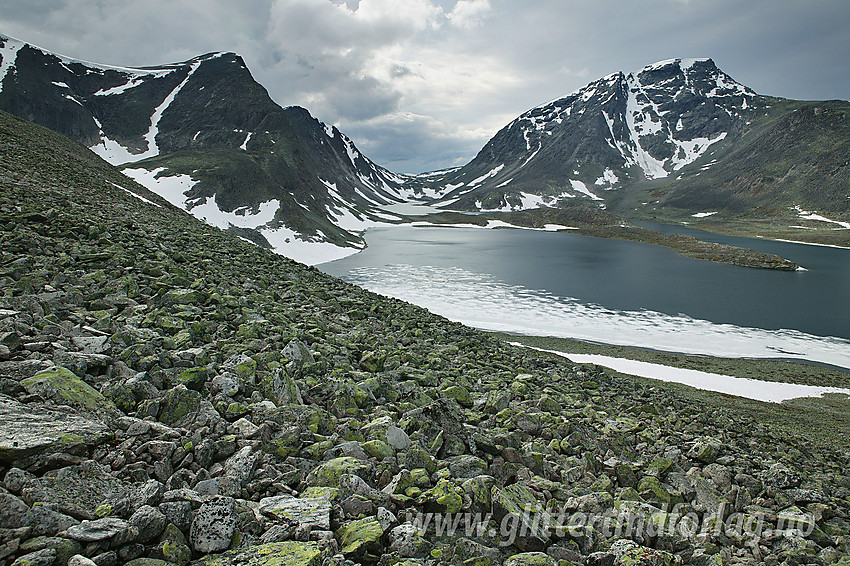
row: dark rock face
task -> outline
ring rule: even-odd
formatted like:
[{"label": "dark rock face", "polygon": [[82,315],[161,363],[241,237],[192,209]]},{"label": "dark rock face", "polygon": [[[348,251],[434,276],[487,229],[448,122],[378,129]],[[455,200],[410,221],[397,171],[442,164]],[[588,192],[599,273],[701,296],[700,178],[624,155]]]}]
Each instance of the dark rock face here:
[{"label": "dark rock face", "polygon": [[[850,554],[848,452],[780,432],[735,412],[694,404],[694,398],[515,347],[397,300],[377,296],[216,230],[171,207],[142,187],[128,184],[145,202],[117,187],[123,175],[78,144],[48,130],[0,112],[0,330],[10,358],[1,362],[0,439],[22,438],[22,449],[0,444],[0,561],[10,564],[207,565],[436,564],[603,564],[842,563]],[[24,438],[26,422],[48,425]]]}]

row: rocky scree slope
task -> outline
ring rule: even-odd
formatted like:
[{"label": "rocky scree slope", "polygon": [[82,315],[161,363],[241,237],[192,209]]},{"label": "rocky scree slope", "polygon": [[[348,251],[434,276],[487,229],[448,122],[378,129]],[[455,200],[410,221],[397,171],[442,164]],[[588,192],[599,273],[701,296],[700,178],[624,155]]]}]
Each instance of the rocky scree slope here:
[{"label": "rocky scree slope", "polygon": [[285,248],[285,238],[358,247],[364,245],[359,234],[372,221],[390,222],[397,218],[377,210],[377,206],[402,200],[398,188],[403,179],[368,160],[342,132],[313,118],[306,109],[295,106],[282,108],[271,99],[265,89],[255,81],[241,57],[233,53],[211,53],[180,63],[144,68],[113,67],[79,61],[0,35],[0,109],[59,132],[85,145],[182,208],[266,247]]},{"label": "rocky scree slope", "polygon": [[707,211],[758,216],[785,214],[796,206],[846,216],[850,211],[847,152],[850,103],[840,101],[808,103],[758,95],[719,69],[711,59],[675,59],[655,63],[633,73],[615,73],[593,82],[565,97],[529,110],[498,132],[471,162],[461,168],[415,179],[456,210],[514,210],[548,206],[573,206],[582,201],[628,215],[666,208],[694,214]]},{"label": "rocky scree slope", "polygon": [[[84,148],[47,130],[0,112],[0,540],[0,562],[17,565],[148,566],[235,564],[270,565],[429,564],[848,564],[850,499],[849,454],[775,431],[725,411],[697,407],[684,397],[511,346],[402,302],[374,295],[202,224],[125,177]],[[522,516],[545,509],[595,515],[612,511],[644,525],[621,537],[593,524],[560,531],[535,530]],[[481,532],[437,533],[433,524],[417,529],[418,513],[462,513],[480,513],[493,519]],[[656,533],[647,525],[670,517],[660,510],[677,502],[694,520],[717,528]],[[748,534],[716,519],[732,513],[765,520],[766,530]],[[519,527],[515,538],[502,540],[501,524]]]}]

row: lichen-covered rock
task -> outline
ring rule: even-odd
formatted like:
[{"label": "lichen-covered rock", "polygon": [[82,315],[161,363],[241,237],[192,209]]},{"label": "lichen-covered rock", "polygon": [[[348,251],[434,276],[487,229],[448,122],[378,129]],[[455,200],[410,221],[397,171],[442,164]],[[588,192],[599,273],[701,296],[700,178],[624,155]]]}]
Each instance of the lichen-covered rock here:
[{"label": "lichen-covered rock", "polygon": [[300,525],[305,525],[320,530],[330,530],[331,501],[325,497],[296,498],[288,495],[281,495],[260,500],[259,505],[259,512],[275,517],[282,517]]},{"label": "lichen-covered rock", "polygon": [[306,482],[310,486],[338,487],[340,478],[346,475],[353,474],[362,477],[368,477],[370,469],[368,465],[357,459],[349,456],[345,456],[330,460],[321,464],[312,470],[307,477]]},{"label": "lichen-covered rock", "polygon": [[356,559],[361,558],[366,552],[373,553],[380,552],[381,548],[380,542],[384,532],[383,528],[375,517],[369,517],[362,519],[353,521],[342,526],[335,532],[335,536],[339,542],[340,550],[345,556]]},{"label": "lichen-covered rock", "polygon": [[137,509],[129,519],[128,523],[136,527],[139,533],[137,540],[141,543],[146,543],[160,536],[168,523],[164,514],[157,509],[151,506],[146,505]]},{"label": "lichen-covered rock", "polygon": [[392,424],[387,427],[386,433],[386,442],[396,450],[405,450],[410,446],[411,442],[408,434],[402,429]]},{"label": "lichen-covered rock", "polygon": [[556,566],[557,562],[553,558],[542,552],[527,552],[525,553],[516,554],[510,557],[504,562],[504,566]]},{"label": "lichen-covered rock", "polygon": [[21,384],[28,392],[56,402],[58,404],[66,404],[76,408],[85,413],[105,417],[116,417],[118,412],[114,404],[98,391],[78,377],[71,371],[63,367],[56,367],[52,369],[42,371],[30,378],[23,380]]},{"label": "lichen-covered rock", "polygon": [[389,551],[394,553],[403,558],[415,558],[427,556],[432,546],[430,542],[421,535],[424,534],[411,523],[405,523],[395,527],[390,531],[388,536],[389,544]]},{"label": "lichen-covered rock", "polygon": [[323,553],[317,542],[284,541],[265,544],[233,550],[223,554],[203,557],[199,562],[204,566],[229,566],[235,564],[242,566],[321,566]]},{"label": "lichen-covered rock", "polygon": [[462,488],[451,481],[444,478],[438,481],[434,487],[422,493],[417,499],[417,504],[423,506],[427,511],[451,514],[460,512],[463,508],[464,498],[464,493]]},{"label": "lichen-covered rock", "polygon": [[162,532],[161,536],[152,553],[152,557],[162,559],[170,563],[180,566],[185,566],[191,559],[192,551],[183,533],[173,524],[169,523]]},{"label": "lichen-covered rock", "polygon": [[140,557],[126,562],[124,566],[172,566],[172,564],[166,561],[156,558]]},{"label": "lichen-covered rock", "polygon": [[92,520],[98,518],[97,509],[105,502],[127,500],[131,492],[130,487],[121,480],[112,475],[102,466],[94,461],[87,461],[77,465],[49,471],[36,482],[30,482],[23,488],[22,499],[30,505],[38,503],[53,503],[57,505],[60,512],[76,518]]},{"label": "lichen-covered rock", "polygon": [[670,552],[649,548],[640,545],[630,540],[621,539],[613,543],[608,553],[613,556],[615,566],[671,566],[677,563],[676,557]]},{"label": "lichen-covered rock", "polygon": [[160,403],[160,409],[158,415],[158,419],[162,422],[169,425],[175,426],[182,422],[190,420],[193,416],[199,410],[201,402],[201,396],[198,392],[190,390],[185,385],[180,384],[167,391],[163,396]]},{"label": "lichen-covered rock", "polygon": [[513,524],[512,532],[516,533],[514,545],[525,551],[540,551],[546,546],[550,538],[550,533],[548,528],[549,520],[544,506],[527,487],[517,484],[513,484],[502,488],[494,486],[491,493],[493,516],[502,524]]},{"label": "lichen-covered rock", "polygon": [[712,438],[704,438],[697,441],[689,451],[687,455],[688,457],[704,463],[711,463],[715,461],[721,453],[723,445],[719,440]]},{"label": "lichen-covered rock", "polygon": [[23,527],[28,524],[27,515],[30,509],[21,499],[11,494],[0,491],[0,524],[3,528],[14,529]]},{"label": "lichen-covered rock", "polygon": [[231,542],[236,526],[235,503],[234,498],[218,496],[202,505],[195,515],[191,525],[190,538],[191,545],[194,550],[201,553],[219,552],[230,547]]},{"label": "lichen-covered rock", "polygon": [[492,505],[492,491],[496,481],[492,476],[486,475],[478,475],[465,481],[460,485],[464,493],[464,508],[474,513],[476,512],[483,513],[489,511]]},{"label": "lichen-covered rock", "polygon": [[82,542],[96,542],[112,538],[126,530],[130,525],[125,521],[121,519],[113,517],[104,517],[104,518],[93,520],[84,520],[80,524],[70,527],[67,531],[68,536],[74,540]]},{"label": "lichen-covered rock", "polygon": [[96,446],[113,437],[109,427],[103,423],[60,411],[55,411],[48,408],[30,404],[26,405],[0,394],[0,461],[12,462],[18,459],[40,453],[61,451],[75,445]]},{"label": "lichen-covered rock", "polygon": [[57,553],[55,549],[47,548],[25,554],[17,558],[12,564],[12,566],[52,566],[57,557]]},{"label": "lichen-covered rock", "polygon": [[480,458],[470,455],[460,455],[449,460],[449,469],[453,478],[466,479],[475,477],[486,473],[488,466],[487,462]]},{"label": "lichen-covered rock", "polygon": [[253,475],[259,462],[259,454],[255,452],[251,446],[245,446],[226,460],[224,464],[224,475],[234,479],[238,485],[242,486],[246,485]]},{"label": "lichen-covered rock", "polygon": [[209,373],[206,367],[195,367],[193,368],[189,368],[183,371],[176,377],[175,382],[177,384],[181,384],[192,390],[199,391],[201,390],[208,379]]},{"label": "lichen-covered rock", "polygon": [[375,439],[366,442],[362,444],[363,450],[370,456],[377,458],[378,460],[382,460],[386,458],[391,458],[394,456],[395,452],[391,445],[380,440]]}]

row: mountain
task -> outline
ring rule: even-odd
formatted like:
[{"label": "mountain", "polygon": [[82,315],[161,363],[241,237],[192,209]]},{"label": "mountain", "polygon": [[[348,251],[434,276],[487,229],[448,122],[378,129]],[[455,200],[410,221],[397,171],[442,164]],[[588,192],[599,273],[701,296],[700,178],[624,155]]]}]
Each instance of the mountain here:
[{"label": "mountain", "polygon": [[306,109],[295,106],[281,108],[253,78],[242,59],[234,53],[211,53],[180,63],[146,68],[127,68],[98,65],[64,57],[0,35],[0,109],[70,136],[175,204],[217,226],[230,229],[259,244],[303,259],[339,253],[339,247],[363,247],[359,232],[375,222],[392,222],[398,218],[380,210],[379,206],[404,200],[400,188],[405,177],[393,174],[365,157],[342,132],[313,118]]},{"label": "mountain", "polygon": [[[0,111],[0,455],[0,564],[152,566],[185,565],[453,564],[720,564],[725,556],[749,564],[846,564],[850,554],[848,412],[840,398],[767,404],[619,374],[514,345],[394,299],[378,296],[204,224],[137,184],[84,147],[56,133]],[[785,380],[789,364],[737,361],[727,370]],[[845,385],[848,375],[820,367],[803,371],[818,385]]]},{"label": "mountain", "polygon": [[808,103],[758,95],[719,69],[711,59],[675,59],[655,63],[633,73],[618,72],[593,82],[569,95],[528,111],[500,130],[467,166],[412,181],[433,193],[443,205],[456,210],[517,210],[548,206],[569,206],[580,199],[622,214],[656,213],[660,209],[676,209],[688,214],[704,212],[759,215],[783,213],[796,207],[847,216],[850,211],[850,171],[846,158],[850,144],[850,103],[838,101]]}]

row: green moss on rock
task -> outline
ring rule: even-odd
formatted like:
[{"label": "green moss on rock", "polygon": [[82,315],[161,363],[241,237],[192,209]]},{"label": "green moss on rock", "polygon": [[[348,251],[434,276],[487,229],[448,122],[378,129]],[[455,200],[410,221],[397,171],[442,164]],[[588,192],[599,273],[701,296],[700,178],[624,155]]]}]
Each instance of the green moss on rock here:
[{"label": "green moss on rock", "polygon": [[362,519],[353,521],[341,527],[336,531],[335,535],[339,542],[341,552],[348,557],[359,557],[368,552],[376,552],[380,551],[380,541],[384,531],[377,519],[372,517]]},{"label": "green moss on rock", "polygon": [[32,377],[22,381],[21,385],[26,388],[29,393],[40,395],[45,398],[54,400],[61,403],[70,405],[89,413],[116,413],[115,405],[94,388],[80,379],[71,371],[63,367],[56,367],[39,373]]},{"label": "green moss on rock", "polygon": [[307,485],[313,486],[338,487],[340,478],[345,475],[353,474],[362,476],[367,474],[369,470],[369,466],[357,459],[349,456],[346,456],[333,459],[318,466],[311,471],[307,478]]}]

